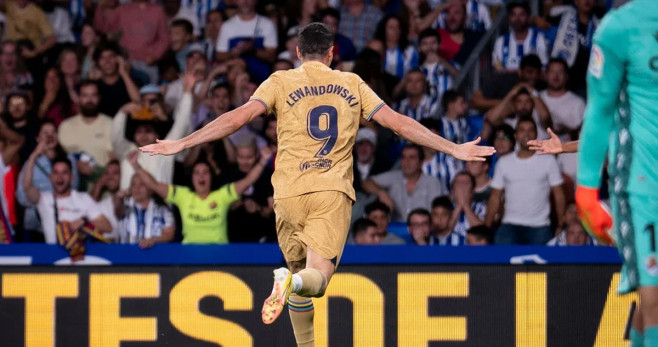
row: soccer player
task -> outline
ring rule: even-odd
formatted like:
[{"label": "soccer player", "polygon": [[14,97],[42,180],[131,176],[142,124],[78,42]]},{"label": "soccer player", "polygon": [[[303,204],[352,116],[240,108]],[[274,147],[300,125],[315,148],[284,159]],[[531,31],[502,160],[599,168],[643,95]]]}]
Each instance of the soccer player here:
[{"label": "soccer player", "polygon": [[280,246],[289,268],[274,269],[274,286],[271,294],[265,301],[262,312],[263,323],[270,324],[275,321],[288,301],[290,316],[297,343],[301,346],[312,346],[314,342],[312,297],[322,297],[340,259],[348,233],[352,204],[355,198],[352,182],[353,169],[352,150],[359,125],[359,119],[374,120],[412,142],[448,153],[461,160],[482,161],[494,152],[494,148],[477,145],[480,139],[459,145],[446,140],[428,130],[413,119],[393,111],[355,74],[332,70],[328,67],[332,60],[334,35],[324,23],[312,23],[300,30],[297,52],[302,64],[298,69],[276,72],[263,82],[246,104],[219,117],[205,127],[182,139],[173,141],[164,140],[140,149],[151,154],[172,155],[191,147],[227,136],[263,113],[274,113],[277,118],[278,150],[273,178],[277,234]]},{"label": "soccer player", "polygon": [[602,168],[608,152],[611,197],[616,243],[623,260],[622,274],[618,289],[621,294],[639,290],[640,302],[631,333],[631,346],[658,346],[658,267],[656,247],[655,225],[658,221],[658,174],[655,167],[658,162],[658,137],[654,134],[658,124],[658,83],[658,7],[654,0],[635,0],[616,10],[609,12],[602,21],[595,34],[587,78],[588,99],[579,152],[576,200],[581,218],[589,232],[602,239],[612,242],[608,230],[613,226],[611,218],[599,202],[598,189],[601,183]]}]

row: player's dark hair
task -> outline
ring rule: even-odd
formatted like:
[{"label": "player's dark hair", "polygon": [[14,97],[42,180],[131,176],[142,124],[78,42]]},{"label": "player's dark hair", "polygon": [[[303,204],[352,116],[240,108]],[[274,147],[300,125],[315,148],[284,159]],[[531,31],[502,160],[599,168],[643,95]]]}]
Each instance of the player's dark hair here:
[{"label": "player's dark hair", "polygon": [[450,90],[445,91],[442,97],[441,101],[441,105],[444,111],[448,109],[448,105],[456,101],[461,97],[463,98],[463,94],[454,89],[450,89]]},{"label": "player's dark hair", "polygon": [[476,236],[477,238],[486,240],[487,245],[488,244],[492,244],[493,242],[494,235],[491,229],[487,227],[484,225],[480,225],[472,227],[471,228],[467,230],[467,234],[470,234]]},{"label": "player's dark hair", "polygon": [[423,208],[418,208],[413,210],[408,214],[407,221],[407,225],[410,225],[411,217],[414,215],[420,215],[425,216],[429,219],[431,220],[431,216],[430,212]]},{"label": "player's dark hair", "polygon": [[559,64],[563,67],[566,74],[568,75],[569,69],[568,63],[563,59],[558,57],[550,58],[546,66],[547,70],[551,64]]},{"label": "player's dark hair", "polygon": [[375,227],[376,229],[377,225],[374,222],[366,218],[358,218],[354,223],[352,227],[352,233],[355,238],[358,234],[359,234],[366,231],[367,229],[371,227]]},{"label": "player's dark hair", "polygon": [[300,30],[298,36],[299,43],[298,44],[302,57],[314,56],[323,57],[327,55],[329,49],[334,43],[334,34],[326,24],[317,22],[314,22],[307,25]]},{"label": "player's dark hair", "polygon": [[449,196],[445,195],[447,196],[440,196],[435,198],[432,202],[432,209],[439,207],[446,209],[450,211],[453,211],[454,207],[451,200]]},{"label": "player's dark hair", "polygon": [[390,213],[390,209],[387,205],[383,203],[378,200],[377,200],[365,206],[365,212],[366,216],[375,211],[382,211],[387,215],[391,214]]},{"label": "player's dark hair", "polygon": [[539,57],[535,54],[529,54],[524,56],[523,57],[520,62],[520,69],[525,69],[523,68],[529,67],[534,68],[540,71],[542,67],[542,63]]},{"label": "player's dark hair", "polygon": [[322,10],[318,13],[318,17],[321,21],[324,17],[329,16],[335,18],[339,23],[340,21],[340,12],[333,8],[329,7],[327,8]]},{"label": "player's dark hair", "polygon": [[171,23],[171,27],[179,27],[183,29],[188,35],[193,35],[193,26],[191,22],[185,19],[176,19]]},{"label": "player's dark hair", "polygon": [[531,123],[534,127],[535,131],[537,131],[537,124],[533,118],[529,116],[523,116],[518,119],[515,130],[518,130],[521,124],[525,122]]},{"label": "player's dark hair", "polygon": [[408,144],[404,146],[403,150],[409,149],[413,149],[417,150],[420,162],[422,163],[425,159],[424,151],[423,151],[422,147],[416,144]]},{"label": "player's dark hair", "polygon": [[68,167],[69,171],[73,172],[72,171],[72,164],[71,162],[66,155],[58,155],[53,159],[51,161],[51,167],[53,167],[54,169],[55,164],[59,163],[63,163]]}]

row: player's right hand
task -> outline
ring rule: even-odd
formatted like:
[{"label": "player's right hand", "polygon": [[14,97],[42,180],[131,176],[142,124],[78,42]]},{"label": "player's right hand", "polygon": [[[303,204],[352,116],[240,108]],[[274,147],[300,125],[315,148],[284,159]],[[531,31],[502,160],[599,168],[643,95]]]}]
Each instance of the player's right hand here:
[{"label": "player's right hand", "polygon": [[558,136],[549,128],[547,128],[547,133],[550,135],[550,139],[546,140],[531,140],[527,142],[530,150],[535,151],[542,151],[537,154],[559,154],[564,152],[564,149],[560,140]]},{"label": "player's right hand", "polygon": [[575,197],[579,215],[584,226],[588,233],[598,240],[601,243],[607,245],[614,245],[612,222],[612,218],[610,213],[599,200],[599,194],[598,189],[578,186]]},{"label": "player's right hand", "polygon": [[139,148],[139,150],[145,153],[152,155],[172,155],[176,154],[180,152],[185,148],[182,142],[178,140],[156,140],[156,143],[144,146]]},{"label": "player's right hand", "polygon": [[493,155],[495,151],[494,147],[488,146],[479,146],[477,145],[481,140],[480,136],[476,140],[457,145],[455,150],[452,154],[454,158],[464,161],[485,161],[484,157]]}]

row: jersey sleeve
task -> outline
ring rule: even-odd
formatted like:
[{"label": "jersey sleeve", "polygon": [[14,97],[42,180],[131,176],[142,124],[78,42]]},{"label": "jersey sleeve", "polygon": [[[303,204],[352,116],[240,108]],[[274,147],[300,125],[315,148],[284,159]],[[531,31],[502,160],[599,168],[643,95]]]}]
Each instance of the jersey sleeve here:
[{"label": "jersey sleeve", "polygon": [[169,185],[168,194],[166,200],[167,203],[172,203],[178,205],[185,201],[190,194],[193,194],[188,187],[173,185]]},{"label": "jersey sleeve", "polygon": [[578,184],[587,187],[596,188],[600,186],[602,170],[608,148],[608,140],[613,127],[613,122],[624,77],[624,66],[626,62],[626,50],[628,45],[618,44],[622,42],[629,42],[627,38],[627,30],[619,19],[618,12],[612,12],[603,19],[594,36],[594,44],[591,53],[587,76],[588,102],[585,112],[578,157]]},{"label": "jersey sleeve", "polygon": [[235,190],[235,185],[232,183],[224,186],[220,188],[219,193],[219,199],[228,206],[229,205],[234,202],[240,199],[240,195],[237,194]]},{"label": "jersey sleeve", "polygon": [[277,92],[279,87],[279,83],[277,83],[277,76],[272,75],[260,85],[254,93],[250,98],[250,100],[254,100],[260,102],[266,107],[268,115],[272,113],[275,107],[276,102],[277,98]]},{"label": "jersey sleeve", "polygon": [[361,116],[369,121],[372,117],[379,109],[385,105],[385,104],[379,96],[358,76],[358,89],[361,102]]}]

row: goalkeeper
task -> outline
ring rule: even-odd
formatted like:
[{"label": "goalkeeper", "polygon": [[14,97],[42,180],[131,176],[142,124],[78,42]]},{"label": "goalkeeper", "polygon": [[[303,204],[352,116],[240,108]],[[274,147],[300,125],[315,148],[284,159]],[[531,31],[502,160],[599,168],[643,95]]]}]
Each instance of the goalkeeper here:
[{"label": "goalkeeper", "polygon": [[640,312],[636,315],[631,334],[631,346],[658,347],[658,267],[656,247],[655,224],[658,220],[658,101],[658,6],[654,0],[636,0],[608,14],[602,21],[595,34],[588,74],[588,102],[579,147],[578,184],[576,199],[583,222],[590,232],[604,240],[612,222],[598,201],[598,188],[601,183],[602,167],[608,152],[611,197],[616,243],[624,262],[618,292],[625,293],[638,290],[640,297]]}]

